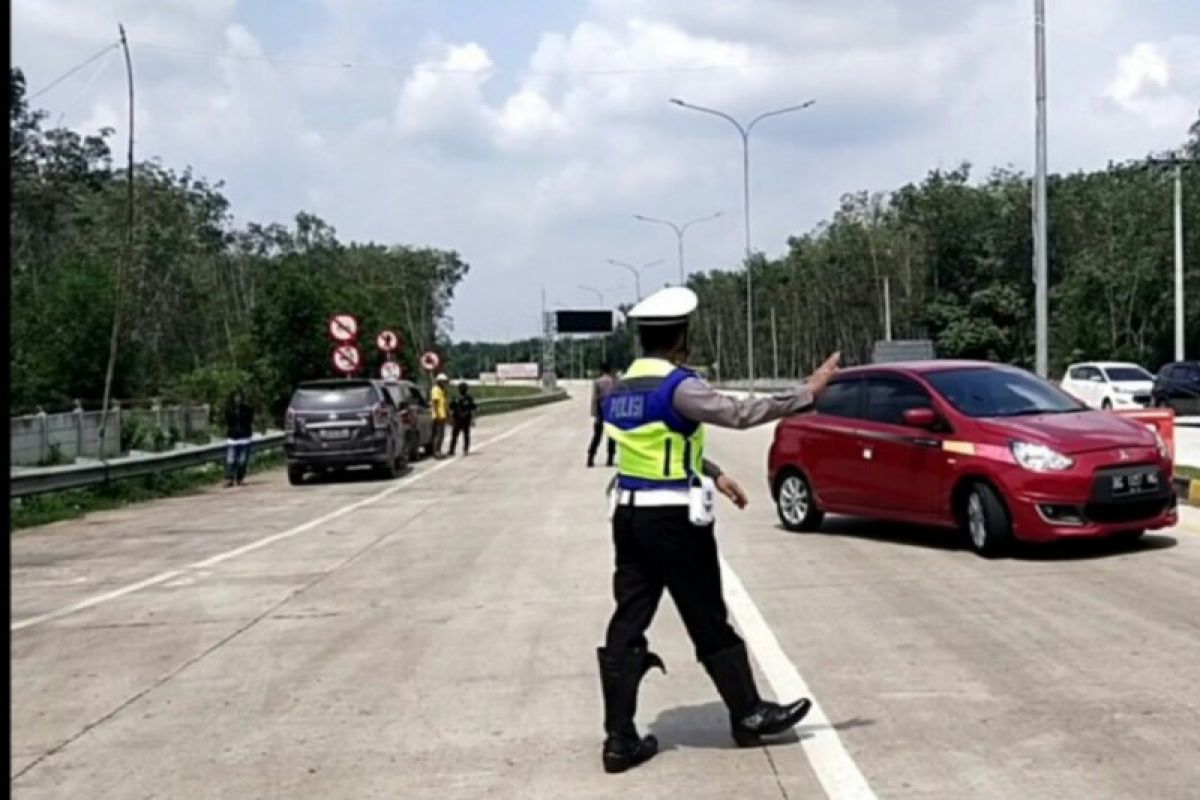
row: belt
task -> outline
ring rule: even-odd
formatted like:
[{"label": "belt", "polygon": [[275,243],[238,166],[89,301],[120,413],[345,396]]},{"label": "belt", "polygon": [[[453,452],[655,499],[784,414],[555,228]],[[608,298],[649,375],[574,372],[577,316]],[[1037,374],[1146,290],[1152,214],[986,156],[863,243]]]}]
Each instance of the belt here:
[{"label": "belt", "polygon": [[689,496],[687,490],[669,489],[658,489],[654,490],[617,490],[617,504],[623,506],[641,507],[684,506],[689,506]]}]

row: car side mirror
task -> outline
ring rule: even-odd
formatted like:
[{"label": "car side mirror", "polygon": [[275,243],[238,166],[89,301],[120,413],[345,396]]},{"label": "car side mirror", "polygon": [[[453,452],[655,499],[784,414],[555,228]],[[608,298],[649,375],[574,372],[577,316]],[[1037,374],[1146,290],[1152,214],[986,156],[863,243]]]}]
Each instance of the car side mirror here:
[{"label": "car side mirror", "polygon": [[917,428],[930,429],[937,425],[938,417],[932,408],[924,407],[907,409],[903,413],[903,420],[906,425]]}]

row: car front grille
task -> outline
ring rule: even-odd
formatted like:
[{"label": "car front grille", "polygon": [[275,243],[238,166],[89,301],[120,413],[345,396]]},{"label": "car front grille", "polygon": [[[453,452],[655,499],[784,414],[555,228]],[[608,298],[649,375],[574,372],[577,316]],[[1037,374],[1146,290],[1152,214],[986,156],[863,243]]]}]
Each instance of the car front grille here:
[{"label": "car front grille", "polygon": [[1113,524],[1134,523],[1140,521],[1149,521],[1166,511],[1171,505],[1172,498],[1168,497],[1121,503],[1090,503],[1085,506],[1084,512],[1086,517],[1093,522],[1103,524]]}]

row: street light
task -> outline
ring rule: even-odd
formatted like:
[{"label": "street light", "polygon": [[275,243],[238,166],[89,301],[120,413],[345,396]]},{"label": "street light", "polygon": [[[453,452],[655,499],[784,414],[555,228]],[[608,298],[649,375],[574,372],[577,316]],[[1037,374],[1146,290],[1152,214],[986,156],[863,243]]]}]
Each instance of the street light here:
[{"label": "street light", "polygon": [[764,119],[808,108],[814,104],[815,100],[809,100],[797,105],[778,109],[760,114],[744,126],[730,115],[721,111],[691,104],[677,98],[671,98],[670,102],[681,107],[721,117],[732,124],[740,134],[743,146],[743,169],[745,248],[747,296],[747,343],[748,373],[750,392],[754,391],[754,357],[753,334],[752,287],[750,213],[749,150],[749,136],[754,127]]},{"label": "street light", "polygon": [[622,267],[630,271],[634,276],[637,301],[640,302],[642,298],[641,294],[640,281],[641,271],[653,266],[663,263],[663,259],[658,259],[654,261],[644,264],[640,267],[636,267],[630,264],[612,259],[608,259],[608,263],[614,265]]},{"label": "street light", "polygon": [[684,234],[691,225],[714,220],[722,216],[723,212],[719,211],[711,215],[691,220],[681,225],[671,221],[635,214],[635,219],[646,222],[664,225],[670,227],[677,236],[678,244],[679,278],[679,285],[683,286],[686,282],[685,277],[683,239]]},{"label": "street light", "polygon": [[605,306],[603,293],[599,290],[588,286],[581,285],[577,287],[583,291],[590,293],[596,296],[601,307]]}]

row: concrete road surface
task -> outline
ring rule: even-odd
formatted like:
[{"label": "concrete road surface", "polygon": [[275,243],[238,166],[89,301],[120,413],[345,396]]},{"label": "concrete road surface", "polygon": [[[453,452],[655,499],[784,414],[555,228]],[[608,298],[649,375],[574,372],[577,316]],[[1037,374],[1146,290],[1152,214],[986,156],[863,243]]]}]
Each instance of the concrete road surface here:
[{"label": "concrete road surface", "polygon": [[1197,798],[1200,792],[1200,515],[1188,510],[1180,527],[1127,550],[1106,546],[1046,550],[1014,560],[984,562],[945,533],[834,518],[820,534],[788,534],[778,527],[763,479],[768,430],[713,434],[712,455],[752,493],[748,511],[723,507],[718,529],[727,564],[726,592],[732,614],[750,642],[765,693],[812,690],[820,706],[790,740],[764,749],[734,750],[718,698],[693,656],[672,604],[665,600],[651,638],[671,672],[646,676],[639,723],[659,736],[665,752],[632,773],[610,777],[600,771],[601,707],[594,654],[610,609],[610,549],[602,491],[610,472],[582,467],[590,429],[582,401],[481,420],[471,458],[420,464],[399,481],[354,480],[291,489],[280,473],[253,477],[248,487],[168,500],[16,534],[12,541],[12,795],[21,798],[955,798]]}]

